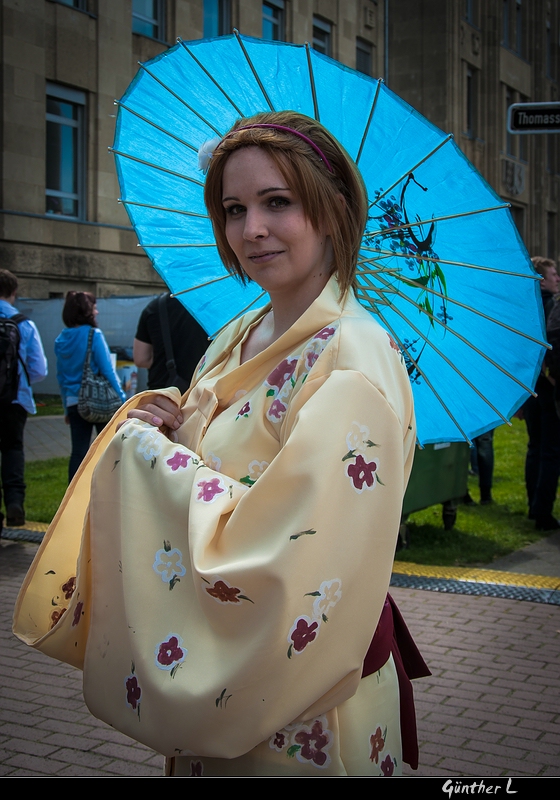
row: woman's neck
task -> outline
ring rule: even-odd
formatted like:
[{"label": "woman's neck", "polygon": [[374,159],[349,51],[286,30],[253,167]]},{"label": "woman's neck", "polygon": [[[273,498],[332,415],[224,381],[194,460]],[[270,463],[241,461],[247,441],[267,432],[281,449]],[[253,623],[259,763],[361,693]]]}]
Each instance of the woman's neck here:
[{"label": "woman's neck", "polygon": [[275,295],[271,299],[271,309],[252,330],[242,346],[241,357],[241,364],[256,356],[270,346],[292,327],[317,298],[328,281],[328,277],[323,286],[317,291],[308,296],[302,292],[294,298],[292,294],[288,297]]}]

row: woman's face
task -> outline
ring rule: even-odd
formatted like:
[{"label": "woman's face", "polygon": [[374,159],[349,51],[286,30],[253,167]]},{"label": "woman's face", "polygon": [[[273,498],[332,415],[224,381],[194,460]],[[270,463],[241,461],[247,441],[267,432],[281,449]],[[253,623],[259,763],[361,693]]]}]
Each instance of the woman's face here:
[{"label": "woman's face", "polygon": [[298,196],[291,189],[271,158],[260,147],[250,146],[233,152],[224,166],[222,200],[226,213],[226,238],[246,274],[270,294],[273,304],[276,299],[288,300],[295,295],[310,295],[311,301],[319,295],[329,279],[332,263],[332,251],[330,239],[324,230],[316,231],[308,220]]}]

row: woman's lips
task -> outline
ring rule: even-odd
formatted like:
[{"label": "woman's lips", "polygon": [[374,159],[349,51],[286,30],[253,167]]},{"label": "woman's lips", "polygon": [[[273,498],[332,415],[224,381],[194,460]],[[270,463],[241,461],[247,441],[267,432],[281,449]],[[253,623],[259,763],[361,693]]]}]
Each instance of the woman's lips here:
[{"label": "woman's lips", "polygon": [[248,256],[249,260],[256,264],[260,264],[265,263],[271,260],[275,257],[284,251],[267,251],[262,253],[254,253]]}]

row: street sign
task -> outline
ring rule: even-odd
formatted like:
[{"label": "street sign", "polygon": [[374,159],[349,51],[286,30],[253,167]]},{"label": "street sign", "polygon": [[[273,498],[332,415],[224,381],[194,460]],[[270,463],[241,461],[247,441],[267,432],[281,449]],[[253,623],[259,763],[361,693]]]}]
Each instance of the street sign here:
[{"label": "street sign", "polygon": [[508,120],[507,129],[509,133],[520,134],[541,133],[560,133],[560,102],[549,102],[547,103],[520,103],[509,105],[508,114]]}]

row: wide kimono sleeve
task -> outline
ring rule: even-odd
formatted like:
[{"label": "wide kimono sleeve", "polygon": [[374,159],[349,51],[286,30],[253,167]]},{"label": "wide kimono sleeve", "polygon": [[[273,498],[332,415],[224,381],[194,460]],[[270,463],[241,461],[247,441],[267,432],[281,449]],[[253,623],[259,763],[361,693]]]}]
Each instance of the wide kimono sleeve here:
[{"label": "wide kimono sleeve", "polygon": [[230,759],[247,752],[281,727],[331,709],[354,694],[360,680],[363,660],[377,623],[388,587],[414,435],[412,410],[406,376],[401,379],[403,397],[395,404],[359,372],[341,370],[305,383],[289,406],[278,454],[251,488],[205,465],[196,454],[141,422],[131,421],[113,439],[100,460],[93,480],[88,525],[91,535],[91,596],[69,609],[66,625],[79,627],[87,615],[89,628],[84,668],[84,695],[91,711],[121,731],[167,755],[192,754]]}]

